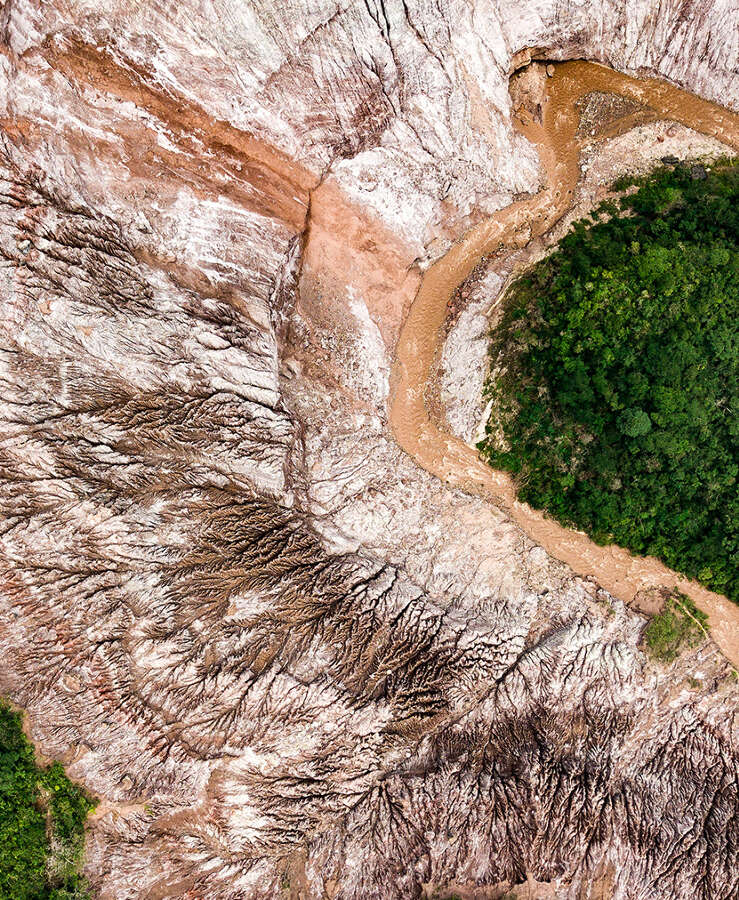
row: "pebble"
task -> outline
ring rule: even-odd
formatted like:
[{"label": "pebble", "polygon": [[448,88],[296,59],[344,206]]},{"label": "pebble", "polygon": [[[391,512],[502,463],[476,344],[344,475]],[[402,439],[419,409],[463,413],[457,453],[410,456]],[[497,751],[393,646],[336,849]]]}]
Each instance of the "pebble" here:
[{"label": "pebble", "polygon": [[553,77],[555,72],[555,68],[553,64],[548,64],[546,67],[546,73],[548,77]]}]

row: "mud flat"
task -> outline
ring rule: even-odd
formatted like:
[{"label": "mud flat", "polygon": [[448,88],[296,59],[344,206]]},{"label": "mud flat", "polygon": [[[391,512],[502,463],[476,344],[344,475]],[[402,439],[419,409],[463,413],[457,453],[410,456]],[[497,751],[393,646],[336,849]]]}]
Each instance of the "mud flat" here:
[{"label": "mud flat", "polygon": [[716,138],[735,150],[739,150],[739,115],[661,81],[631,78],[594,63],[578,61],[556,64],[547,82],[540,116],[521,111],[515,126],[538,147],[548,186],[535,195],[511,204],[468,232],[426,272],[400,332],[391,379],[390,423],[398,443],[419,465],[448,484],[485,499],[504,509],[535,542],[581,575],[593,575],[605,589],[626,602],[633,602],[637,594],[654,587],[679,588],[708,614],[712,638],[734,666],[739,666],[739,606],[674,572],[652,557],[636,557],[617,545],[599,546],[580,531],[570,530],[518,500],[512,478],[506,473],[489,468],[473,447],[439,427],[427,408],[426,389],[442,338],[448,300],[484,256],[511,254],[550,229],[570,209],[580,172],[579,159],[581,146],[579,100],[592,92],[612,93],[649,108],[660,118],[669,119]]}]

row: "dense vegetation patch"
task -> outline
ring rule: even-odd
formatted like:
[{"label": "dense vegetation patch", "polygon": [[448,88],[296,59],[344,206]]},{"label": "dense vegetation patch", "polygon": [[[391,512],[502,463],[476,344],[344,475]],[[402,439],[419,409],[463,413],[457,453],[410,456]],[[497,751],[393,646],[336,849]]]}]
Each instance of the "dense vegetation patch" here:
[{"label": "dense vegetation patch", "polygon": [[739,349],[739,166],[725,161],[708,173],[700,167],[664,168],[637,182],[638,191],[603,205],[590,218],[576,223],[554,252],[516,281],[508,293],[504,315],[491,340],[491,376],[485,389],[493,407],[480,450],[491,464],[515,474],[520,499],[547,511],[564,524],[586,530],[600,543],[615,542],[637,553],[657,556],[673,568],[738,601],[739,542],[737,377]]},{"label": "dense vegetation patch", "polygon": [[708,625],[708,617],[694,605],[692,601],[682,593],[675,592],[667,598],[661,611],[651,619],[644,632],[643,640],[649,653],[653,658],[666,662],[674,660],[683,649],[697,646],[705,636]]},{"label": "dense vegetation patch", "polygon": [[36,765],[32,746],[23,733],[20,715],[0,700],[0,900],[86,900],[89,896],[81,870],[84,841],[84,824],[87,814],[94,804],[79,787],[70,782],[59,762],[43,769]]}]

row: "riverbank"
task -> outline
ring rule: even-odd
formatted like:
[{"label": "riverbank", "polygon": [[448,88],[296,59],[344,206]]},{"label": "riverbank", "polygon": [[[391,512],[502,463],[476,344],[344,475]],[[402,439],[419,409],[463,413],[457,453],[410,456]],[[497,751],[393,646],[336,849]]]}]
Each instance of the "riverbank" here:
[{"label": "riverbank", "polygon": [[723,653],[735,666],[739,666],[739,606],[674,572],[655,559],[634,557],[618,546],[598,546],[583,533],[567,529],[517,500],[513,481],[507,474],[490,469],[480,458],[477,450],[437,426],[427,407],[426,385],[437,355],[450,298],[484,256],[502,257],[521,249],[554,226],[570,209],[580,173],[579,158],[581,145],[579,100],[596,91],[617,94],[654,110],[658,115],[717,138],[734,149],[739,149],[739,115],[659,81],[634,79],[596,64],[577,61],[554,65],[545,87],[545,100],[536,112],[521,108],[515,126],[538,148],[547,186],[536,194],[511,204],[468,232],[426,272],[400,332],[391,379],[390,423],[397,442],[418,464],[447,483],[499,506],[536,542],[552,556],[569,565],[577,574],[594,576],[607,591],[631,604],[640,593],[656,587],[678,588],[690,597],[709,617],[711,635]]}]

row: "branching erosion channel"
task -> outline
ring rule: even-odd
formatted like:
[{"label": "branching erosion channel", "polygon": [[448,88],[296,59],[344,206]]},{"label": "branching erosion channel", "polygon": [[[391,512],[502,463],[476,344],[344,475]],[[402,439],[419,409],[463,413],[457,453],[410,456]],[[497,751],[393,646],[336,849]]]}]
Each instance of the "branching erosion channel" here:
[{"label": "branching erosion channel", "polygon": [[724,596],[671,569],[656,558],[636,556],[616,544],[602,546],[580,531],[565,527],[519,500],[510,473],[493,469],[480,458],[479,452],[438,425],[426,407],[426,388],[442,336],[449,298],[484,256],[491,253],[514,252],[551,228],[569,210],[579,175],[579,99],[594,91],[609,92],[651,107],[658,115],[715,137],[736,152],[739,148],[739,116],[663,82],[627,77],[600,65],[583,62],[558,63],[546,86],[547,94],[539,116],[521,115],[516,126],[537,146],[546,176],[546,189],[503,209],[470,231],[427,271],[400,334],[393,371],[390,419],[398,443],[424,468],[450,484],[487,499],[504,509],[533,540],[581,574],[594,576],[605,589],[629,603],[641,592],[652,588],[679,589],[708,615],[711,635],[728,659],[739,666],[739,608]]}]

